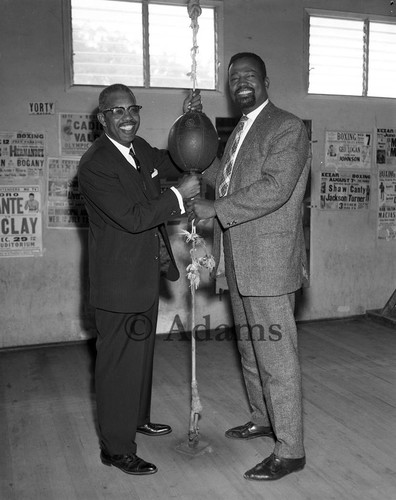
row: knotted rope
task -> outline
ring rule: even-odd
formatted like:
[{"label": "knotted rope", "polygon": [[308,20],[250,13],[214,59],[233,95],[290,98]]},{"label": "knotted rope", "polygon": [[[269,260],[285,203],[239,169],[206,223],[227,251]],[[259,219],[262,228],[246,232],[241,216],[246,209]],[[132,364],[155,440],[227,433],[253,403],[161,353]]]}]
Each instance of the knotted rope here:
[{"label": "knotted rope", "polygon": [[[191,233],[186,230],[182,230],[182,234],[186,237],[186,242],[192,245],[190,250],[191,262],[187,267],[187,277],[190,281],[191,301],[191,334],[192,367],[191,370],[192,374],[191,387],[191,406],[189,432],[189,446],[193,447],[197,445],[199,440],[199,433],[198,420],[202,409],[202,405],[199,397],[197,380],[196,379],[196,350],[195,327],[195,294],[200,282],[200,269],[205,268],[211,272],[215,266],[215,262],[213,256],[208,254],[205,241],[196,231],[195,221],[193,219]],[[201,247],[204,253],[203,256],[199,257],[198,251]]]},{"label": "knotted rope", "polygon": [[199,47],[197,41],[197,36],[199,28],[198,22],[198,18],[201,14],[202,10],[200,6],[199,0],[188,0],[187,11],[188,9],[188,14],[191,20],[190,26],[193,31],[193,45],[191,49],[191,57],[192,59],[191,72],[187,75],[191,77],[193,84],[193,90],[194,92],[196,87],[197,81],[197,63],[196,58],[198,51]]}]

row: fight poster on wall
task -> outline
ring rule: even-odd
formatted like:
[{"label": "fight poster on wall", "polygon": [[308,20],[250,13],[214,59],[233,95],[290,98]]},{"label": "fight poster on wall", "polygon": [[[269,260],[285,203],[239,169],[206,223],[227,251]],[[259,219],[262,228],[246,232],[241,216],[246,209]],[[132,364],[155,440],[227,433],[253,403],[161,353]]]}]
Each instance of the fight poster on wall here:
[{"label": "fight poster on wall", "polygon": [[325,167],[338,169],[341,168],[370,168],[372,156],[372,134],[363,132],[330,131],[326,131],[325,146]]},{"label": "fight poster on wall", "polygon": [[376,161],[377,165],[381,165],[396,166],[396,128],[377,128],[377,138]]},{"label": "fight poster on wall", "polygon": [[0,132],[0,179],[11,179],[31,177],[42,177],[45,165],[46,143],[46,138],[44,133],[40,132],[34,132],[21,131],[17,132]]},{"label": "fight poster on wall", "polygon": [[59,123],[60,153],[60,157],[75,156],[80,158],[91,145],[97,137],[101,135],[102,131],[102,127],[94,114],[84,114],[62,113],[59,116]]},{"label": "fight poster on wall", "polygon": [[42,199],[39,185],[26,186],[14,185],[4,185],[0,187],[0,257],[21,257],[42,256],[43,251],[42,244]]},{"label": "fight poster on wall", "polygon": [[389,167],[387,168],[379,168],[378,175],[378,239],[391,240],[396,240],[396,168]]},{"label": "fight poster on wall", "polygon": [[320,207],[323,210],[353,210],[368,209],[370,200],[370,185],[371,175],[368,173],[355,173],[321,172]]},{"label": "fight poster on wall", "polygon": [[70,158],[48,158],[48,183],[47,224],[49,228],[65,228],[88,227],[88,217],[83,200],[78,188],[77,171],[79,160]]}]

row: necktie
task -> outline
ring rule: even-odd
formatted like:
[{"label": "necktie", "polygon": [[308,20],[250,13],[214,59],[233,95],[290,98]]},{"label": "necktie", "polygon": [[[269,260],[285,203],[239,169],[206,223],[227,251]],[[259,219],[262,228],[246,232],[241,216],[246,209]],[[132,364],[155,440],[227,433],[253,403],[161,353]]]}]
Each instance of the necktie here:
[{"label": "necktie", "polygon": [[234,139],[229,149],[227,157],[225,161],[224,167],[221,180],[219,186],[219,196],[222,197],[227,194],[232,173],[235,158],[235,154],[237,149],[244,126],[247,120],[247,116],[242,116],[235,129],[234,134]]},{"label": "necktie", "polygon": [[135,153],[132,148],[130,148],[129,153],[133,159],[135,163],[136,167],[136,169],[139,173],[141,170],[141,168],[140,163]]}]

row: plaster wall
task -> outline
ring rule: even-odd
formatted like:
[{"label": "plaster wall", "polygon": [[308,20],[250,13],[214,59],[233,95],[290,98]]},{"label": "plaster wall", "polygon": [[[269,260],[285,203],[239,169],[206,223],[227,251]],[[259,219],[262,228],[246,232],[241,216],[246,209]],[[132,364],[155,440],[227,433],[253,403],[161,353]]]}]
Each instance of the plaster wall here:
[{"label": "plaster wall", "polygon": [[[304,8],[371,13],[390,16],[389,2],[374,0],[233,0],[224,0],[224,52],[220,67],[224,75],[229,56],[238,51],[255,51],[266,61],[270,82],[269,97],[277,105],[312,121],[313,143],[311,215],[311,285],[304,290],[297,317],[304,320],[363,314],[366,310],[382,307],[395,288],[396,272],[394,262],[396,241],[378,241],[376,229],[377,189],[374,164],[372,168],[371,200],[370,209],[347,213],[318,210],[320,171],[323,167],[325,131],[337,129],[375,132],[376,126],[396,128],[396,100],[306,96],[306,46],[304,40]],[[59,157],[59,135],[57,115],[28,115],[28,102],[55,102],[57,112],[90,113],[95,109],[100,88],[77,89],[68,87],[65,73],[63,20],[64,4],[63,0],[3,0],[3,14],[0,19],[0,131],[45,131],[48,138],[48,157]],[[44,253],[42,257],[0,258],[0,280],[1,320],[0,347],[5,347],[80,340],[94,335],[91,309],[88,303],[88,289],[86,248],[87,232],[83,230],[48,229],[43,218],[43,239]],[[137,98],[143,106],[140,134],[157,147],[165,147],[169,130],[174,120],[180,115],[184,91],[154,91],[136,89]],[[188,330],[189,312],[189,293],[187,281],[182,277],[179,282],[163,288],[160,305],[158,332],[167,333],[175,326],[176,314]],[[214,294],[213,285],[204,278],[197,297],[197,323],[204,324],[209,314],[211,328],[231,322],[229,306],[225,297]],[[204,111],[214,121],[216,117],[233,116],[226,92],[223,87],[220,92],[203,92]],[[176,255],[182,272],[188,262],[188,249],[179,233],[178,225],[170,228]],[[208,227],[204,232],[209,242],[210,232]]]}]

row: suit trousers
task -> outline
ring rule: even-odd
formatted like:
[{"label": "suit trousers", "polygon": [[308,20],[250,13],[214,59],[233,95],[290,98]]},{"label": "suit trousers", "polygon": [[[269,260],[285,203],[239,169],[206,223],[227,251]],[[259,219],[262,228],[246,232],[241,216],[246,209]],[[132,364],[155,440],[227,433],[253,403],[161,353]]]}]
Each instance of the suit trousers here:
[{"label": "suit trousers", "polygon": [[227,230],[224,237],[225,271],[230,294],[238,346],[241,358],[242,369],[251,412],[251,421],[259,425],[272,426],[276,439],[274,452],[277,456],[285,458],[299,458],[305,455],[303,442],[302,400],[301,374],[297,342],[297,330],[294,315],[295,293],[278,296],[241,296],[238,290],[233,261],[230,237]]},{"label": "suit trousers", "polygon": [[153,360],[158,310],[158,297],[152,307],[144,313],[120,313],[96,309],[95,316],[98,335],[96,345],[97,353],[95,371],[95,382],[100,446],[112,455],[135,453],[137,448],[135,441],[136,428],[149,422],[150,418]]}]

